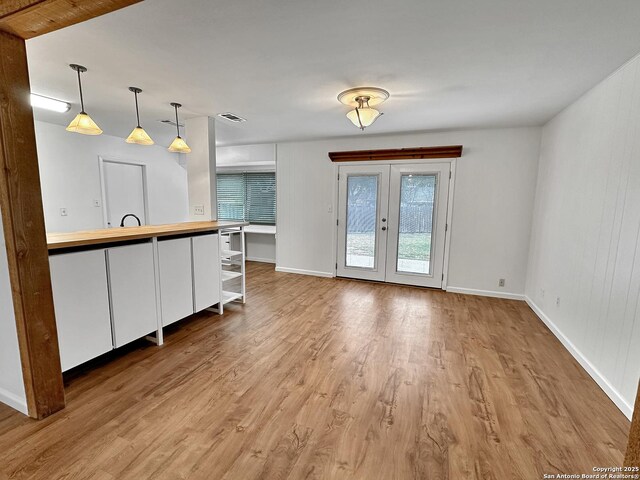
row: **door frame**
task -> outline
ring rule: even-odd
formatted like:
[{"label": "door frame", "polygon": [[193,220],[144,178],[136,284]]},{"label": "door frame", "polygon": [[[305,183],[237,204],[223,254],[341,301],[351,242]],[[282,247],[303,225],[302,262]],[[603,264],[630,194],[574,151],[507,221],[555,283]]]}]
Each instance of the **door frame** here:
[{"label": "door frame", "polygon": [[138,166],[142,168],[143,195],[144,209],[144,224],[149,225],[149,202],[148,193],[147,170],[147,164],[139,161],[119,159],[118,158],[106,157],[100,155],[98,156],[102,206],[103,222],[104,228],[109,228],[108,222],[107,201],[104,167],[104,163],[112,163]]},{"label": "door frame", "polygon": [[[361,161],[357,163],[362,166],[375,165],[395,165],[414,164],[425,165],[433,163],[450,163],[450,179],[447,203],[446,218],[447,229],[445,233],[445,238],[443,268],[442,290],[446,290],[448,285],[448,278],[450,259],[450,246],[452,227],[452,219],[454,204],[454,196],[456,173],[456,167],[458,158],[436,158],[432,159],[423,159],[417,160],[403,159],[383,161]],[[331,209],[333,212],[333,257],[335,261],[333,272],[333,277],[337,277],[337,269],[338,265],[337,258],[339,235],[338,225],[339,203],[339,179],[338,177],[340,165],[347,165],[351,162],[333,162],[334,173],[333,192],[334,196],[333,203],[335,207]]]}]

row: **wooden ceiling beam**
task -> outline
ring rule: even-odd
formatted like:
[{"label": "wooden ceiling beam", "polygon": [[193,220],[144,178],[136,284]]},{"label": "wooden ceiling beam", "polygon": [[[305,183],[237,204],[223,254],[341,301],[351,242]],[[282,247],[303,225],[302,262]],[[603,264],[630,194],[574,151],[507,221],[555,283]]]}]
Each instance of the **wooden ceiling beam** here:
[{"label": "wooden ceiling beam", "polygon": [[143,0],[3,0],[0,5],[0,30],[24,39],[28,39],[97,17],[142,1]]}]

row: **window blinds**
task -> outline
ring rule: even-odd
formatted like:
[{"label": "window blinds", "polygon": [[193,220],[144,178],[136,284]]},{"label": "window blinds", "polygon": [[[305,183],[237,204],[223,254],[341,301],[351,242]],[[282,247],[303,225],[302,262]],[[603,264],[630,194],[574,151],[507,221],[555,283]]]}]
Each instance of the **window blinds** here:
[{"label": "window blinds", "polygon": [[218,220],[242,220],[258,224],[275,224],[276,216],[276,181],[274,172],[248,172],[242,173],[217,174]]}]

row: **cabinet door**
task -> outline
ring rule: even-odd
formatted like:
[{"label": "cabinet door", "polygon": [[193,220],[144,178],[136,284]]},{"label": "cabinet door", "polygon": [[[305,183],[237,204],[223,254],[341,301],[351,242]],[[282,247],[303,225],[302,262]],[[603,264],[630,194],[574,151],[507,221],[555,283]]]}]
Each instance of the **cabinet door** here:
[{"label": "cabinet door", "polygon": [[164,327],[194,313],[193,294],[191,238],[182,238],[158,241],[159,270],[162,314],[162,320]]},{"label": "cabinet door", "polygon": [[65,371],[109,351],[113,348],[105,255],[104,249],[72,253],[51,255],[50,260],[51,278],[62,368]]},{"label": "cabinet door", "polygon": [[114,344],[116,348],[157,330],[157,317],[153,249],[151,242],[110,248],[108,249],[109,283],[111,295],[111,306],[114,336]]},{"label": "cabinet door", "polygon": [[220,255],[218,238],[218,234],[212,234],[200,236],[192,237],[193,254],[194,308],[196,312],[202,310],[220,302]]}]

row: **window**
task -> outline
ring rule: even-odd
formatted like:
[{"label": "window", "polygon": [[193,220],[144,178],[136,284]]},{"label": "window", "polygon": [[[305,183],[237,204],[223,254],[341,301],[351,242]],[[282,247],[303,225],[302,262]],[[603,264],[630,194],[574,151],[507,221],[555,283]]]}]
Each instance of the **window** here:
[{"label": "window", "polygon": [[247,172],[243,173],[217,173],[217,180],[218,220],[243,220],[251,223],[275,225],[276,209],[276,181],[274,172]]}]

